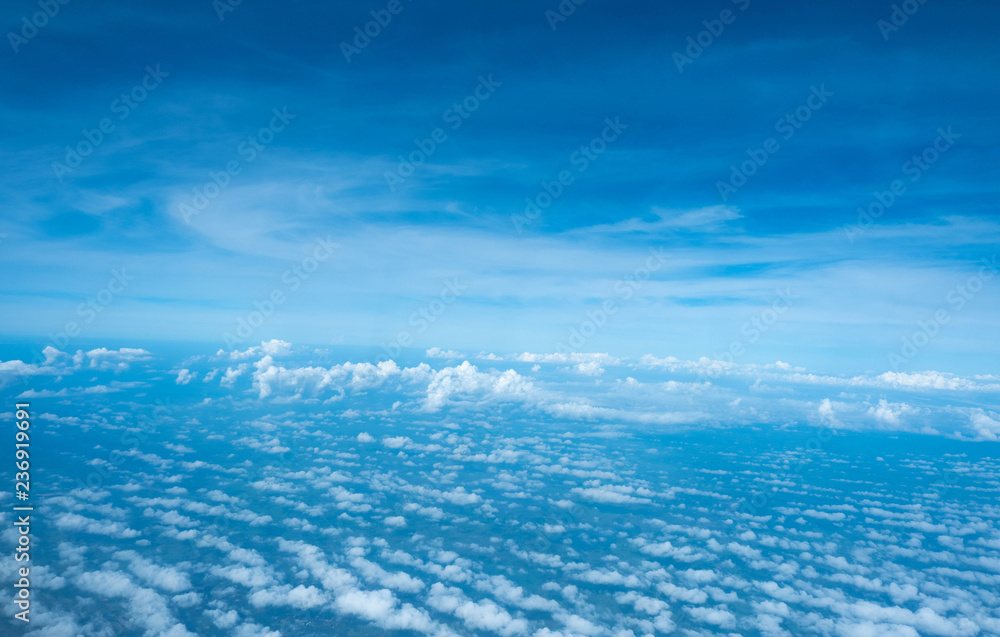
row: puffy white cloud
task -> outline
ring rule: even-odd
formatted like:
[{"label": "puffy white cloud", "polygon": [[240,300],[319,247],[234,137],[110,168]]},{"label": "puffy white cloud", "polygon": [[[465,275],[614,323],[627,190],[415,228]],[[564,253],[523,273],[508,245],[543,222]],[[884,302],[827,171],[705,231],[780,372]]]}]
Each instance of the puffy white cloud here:
[{"label": "puffy white cloud", "polygon": [[49,355],[53,353],[64,354],[48,345],[45,349],[45,362],[41,364],[31,364],[20,360],[0,361],[0,388],[10,385],[19,379],[41,375],[48,375],[57,376],[65,372],[63,366],[52,366],[51,363],[55,362],[55,357]]},{"label": "puffy white cloud", "polygon": [[58,528],[78,532],[83,532],[120,538],[134,538],[140,535],[139,531],[134,530],[119,522],[106,520],[96,520],[73,513],[65,513],[56,519],[55,523]]},{"label": "puffy white cloud", "polygon": [[291,350],[292,344],[278,339],[273,339],[269,341],[262,341],[259,346],[252,346],[244,350],[235,350],[228,352],[221,349],[216,353],[214,359],[219,360],[240,361],[259,357],[263,355],[270,356],[280,356],[289,354]]},{"label": "puffy white cloud", "polygon": [[477,367],[466,361],[455,367],[447,367],[430,374],[422,409],[431,412],[438,411],[445,406],[458,400],[477,398],[488,402],[497,401],[524,401],[535,395],[536,391],[531,381],[521,376],[513,370],[480,372]]},{"label": "puffy white cloud", "polygon": [[625,485],[599,485],[599,486],[580,488],[574,488],[572,492],[583,498],[594,502],[620,504],[647,504],[651,502],[651,498],[634,495],[640,492],[633,487]]},{"label": "puffy white cloud", "polygon": [[228,367],[224,375],[220,381],[220,385],[224,387],[233,388],[238,378],[244,374],[249,368],[249,364],[241,364],[234,367]]},{"label": "puffy white cloud", "polygon": [[685,611],[689,613],[694,618],[702,622],[717,626],[724,629],[733,629],[736,625],[736,619],[733,614],[724,608],[685,607]]},{"label": "puffy white cloud", "polygon": [[335,603],[338,609],[342,612],[359,616],[369,620],[377,620],[385,616],[393,609],[397,602],[395,596],[387,589],[368,591],[354,589],[338,595]]},{"label": "puffy white cloud", "polygon": [[137,348],[121,348],[117,350],[113,350],[102,347],[85,352],[78,351],[74,358],[74,362],[79,365],[86,361],[89,368],[105,371],[123,372],[128,370],[133,363],[151,360],[153,357],[151,352]]},{"label": "puffy white cloud", "polygon": [[308,610],[322,605],[328,602],[326,595],[320,590],[313,586],[298,585],[293,588],[289,584],[255,591],[250,595],[249,600],[251,604],[257,607],[272,606],[288,606],[300,610]]},{"label": "puffy white cloud", "polygon": [[580,363],[573,368],[578,373],[589,376],[599,376],[605,373],[605,369],[598,363],[595,361],[587,361],[589,362]]},{"label": "puffy white cloud", "polygon": [[412,444],[412,440],[408,437],[400,436],[391,437],[387,436],[382,439],[382,445],[391,449],[400,449]]},{"label": "puffy white cloud", "polygon": [[253,567],[241,565],[234,565],[222,566],[216,565],[209,569],[210,573],[216,576],[244,586],[250,588],[261,588],[271,585],[275,581],[274,576],[270,569],[265,566],[257,566]]},{"label": "puffy white cloud", "polygon": [[881,399],[878,404],[869,408],[868,413],[881,423],[890,427],[899,427],[903,424],[900,418],[905,415],[917,413],[917,410],[905,403],[890,403],[885,399]]},{"label": "puffy white cloud", "polygon": [[158,588],[171,593],[181,593],[191,588],[190,578],[188,574],[172,566],[160,565],[142,557],[134,551],[123,551],[115,554],[116,558],[128,561],[130,570],[144,582],[151,587]]},{"label": "puffy white cloud", "polygon": [[529,626],[527,621],[520,618],[516,619],[508,612],[490,600],[478,602],[468,599],[460,589],[446,586],[436,582],[432,587],[428,599],[428,604],[440,612],[453,614],[464,622],[472,630],[494,632],[504,637],[527,634]]},{"label": "puffy white cloud", "polygon": [[977,438],[981,440],[995,441],[1000,440],[1000,416],[991,412],[987,413],[984,409],[973,409],[969,415],[971,427],[975,433]]},{"label": "puffy white cloud", "polygon": [[193,637],[196,636],[174,618],[166,599],[151,589],[140,587],[125,575],[102,570],[81,573],[75,579],[76,585],[82,590],[103,598],[122,598],[126,600],[129,619],[131,623],[145,629],[144,634],[148,636]]},{"label": "puffy white cloud", "polygon": [[279,391],[289,392],[296,398],[307,396],[319,396],[331,393],[342,396],[346,388],[354,390],[364,390],[378,387],[389,378],[399,376],[402,370],[392,361],[383,361],[375,365],[368,363],[345,363],[328,368],[316,367],[295,367],[289,368],[275,364],[271,355],[266,355],[254,364],[253,386],[259,393],[259,398],[266,398]]}]

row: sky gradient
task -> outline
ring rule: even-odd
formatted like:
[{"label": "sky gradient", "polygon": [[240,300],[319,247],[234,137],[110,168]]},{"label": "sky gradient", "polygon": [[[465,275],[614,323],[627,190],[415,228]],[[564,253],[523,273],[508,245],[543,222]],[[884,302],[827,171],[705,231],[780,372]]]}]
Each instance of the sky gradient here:
[{"label": "sky gradient", "polygon": [[851,2],[827,6],[769,2],[633,3],[627,8],[589,0],[559,21],[556,1],[476,6],[404,0],[390,4],[147,2],[141,8],[106,2],[68,3],[28,38],[21,19],[40,10],[24,1],[1,10],[11,36],[2,66],[4,76],[0,266],[4,272],[2,334],[14,340],[71,351],[95,339],[103,344],[179,340],[232,349],[279,337],[300,344],[362,346],[389,358],[397,348],[451,348],[472,352],[608,352],[614,355],[727,359],[750,364],[790,363],[837,374],[932,371],[993,374],[998,346],[996,177],[998,142],[995,26],[1000,8],[987,3],[927,2],[892,31],[892,4]]}]

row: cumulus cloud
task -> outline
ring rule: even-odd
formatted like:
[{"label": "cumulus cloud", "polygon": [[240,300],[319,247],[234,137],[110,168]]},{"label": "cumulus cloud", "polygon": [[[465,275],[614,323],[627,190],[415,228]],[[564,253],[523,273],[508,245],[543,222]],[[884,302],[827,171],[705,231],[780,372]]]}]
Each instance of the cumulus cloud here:
[{"label": "cumulus cloud", "polygon": [[[74,467],[98,467],[112,476],[101,487],[61,489],[45,498],[44,518],[52,521],[57,538],[49,564],[38,567],[37,582],[74,613],[51,622],[72,634],[114,634],[107,617],[124,618],[127,630],[141,635],[186,634],[185,621],[203,611],[199,627],[234,635],[290,636],[292,622],[263,626],[264,617],[308,617],[310,621],[433,635],[627,636],[676,632],[779,635],[810,633],[978,635],[1000,631],[989,602],[1000,577],[1000,536],[990,522],[995,458],[975,438],[992,441],[1000,432],[998,414],[966,392],[962,404],[943,406],[930,398],[939,390],[880,389],[875,393],[817,382],[773,383],[773,377],[804,373],[788,365],[758,366],[751,390],[743,393],[738,369],[718,383],[701,381],[693,369],[601,363],[605,374],[595,378],[567,369],[585,361],[552,360],[409,367],[368,364],[301,366],[274,358],[262,348],[246,359],[163,366],[201,373],[201,365],[247,365],[272,392],[262,400],[244,374],[240,391],[209,407],[195,401],[170,407],[170,426],[144,429],[141,447],[131,445],[142,392],[84,395],[76,400],[88,410],[74,418],[64,401],[52,401],[38,421],[63,433],[100,434],[101,449],[66,446],[67,468],[53,466],[55,484],[75,484]],[[869,436],[854,429],[911,430],[943,414],[957,422],[959,442],[915,436]],[[539,380],[506,369],[518,365],[547,367]],[[829,438],[797,423],[842,425]],[[443,396],[436,412],[423,409],[429,387]],[[162,372],[149,382],[169,390],[176,378]],[[685,420],[678,415],[697,413],[694,404],[714,420]],[[343,391],[344,402],[331,409],[321,402]],[[51,355],[52,364],[70,367],[68,356]],[[16,542],[16,530],[7,528],[0,538]],[[714,426],[710,435],[680,429]],[[88,613],[96,599],[107,614]],[[278,402],[296,394],[309,403]],[[356,411],[351,421],[342,417],[348,404]]]},{"label": "cumulus cloud", "polygon": [[300,585],[293,587],[289,585],[285,585],[254,591],[249,598],[251,604],[257,607],[272,606],[286,606],[305,611],[326,604],[328,600],[325,594],[314,586],[308,586]]},{"label": "cumulus cloud", "polygon": [[74,358],[74,362],[78,365],[84,364],[91,369],[120,372],[127,371],[132,363],[152,360],[152,354],[144,349],[134,348],[122,348],[115,350],[104,348],[98,348],[86,352],[78,351]]},{"label": "cumulus cloud", "polygon": [[120,522],[111,520],[97,520],[74,513],[66,513],[58,518],[55,523],[58,528],[75,532],[83,532],[120,538],[133,538],[140,535],[139,531],[130,528]]},{"label": "cumulus cloud", "polygon": [[105,598],[124,598],[129,620],[132,624],[144,628],[144,634],[148,636],[193,637],[196,636],[174,617],[165,598],[151,589],[138,586],[127,576],[117,573],[101,570],[80,573],[75,580],[77,586],[88,593]]},{"label": "cumulus cloud", "polygon": [[488,401],[500,401],[525,400],[536,392],[533,384],[513,370],[480,372],[477,367],[466,361],[455,367],[447,367],[430,374],[422,409],[429,412],[438,411],[445,406],[462,399],[479,398]]},{"label": "cumulus cloud", "polygon": [[466,597],[460,589],[446,586],[439,582],[432,586],[428,600],[428,604],[440,612],[452,614],[463,620],[468,628],[475,631],[487,631],[494,632],[504,637],[510,637],[514,635],[524,635],[528,633],[528,622],[522,618],[515,619],[510,613],[490,600],[474,601]]}]

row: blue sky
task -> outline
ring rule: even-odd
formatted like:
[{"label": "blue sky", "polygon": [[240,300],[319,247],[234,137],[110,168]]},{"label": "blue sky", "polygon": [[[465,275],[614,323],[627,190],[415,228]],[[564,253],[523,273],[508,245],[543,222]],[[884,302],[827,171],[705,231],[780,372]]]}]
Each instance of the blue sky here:
[{"label": "blue sky", "polygon": [[[999,298],[991,267],[1000,235],[996,217],[998,8],[988,4],[926,2],[895,31],[880,30],[879,20],[891,20],[892,3],[630,3],[585,2],[553,29],[546,15],[556,1],[473,6],[402,0],[402,10],[348,62],[340,47],[389,3],[240,3],[220,18],[212,3],[68,3],[28,40],[10,45],[4,54],[2,215],[3,335],[44,345],[77,322],[76,344],[179,340],[245,347],[273,337],[311,344],[365,346],[382,353],[405,341],[422,350],[434,346],[477,352],[553,352],[563,347],[626,356],[720,357],[738,341],[738,362],[767,364],[779,360],[835,373],[937,370],[966,374],[995,373]],[[98,147],[60,179],[52,166],[108,119]],[[680,72],[674,59],[725,10],[728,23]],[[399,160],[436,136],[430,157],[391,189],[385,174],[400,175]],[[235,167],[224,188],[185,222],[183,211],[227,165]],[[565,183],[552,203],[524,225],[525,198],[535,199],[563,173]],[[870,208],[898,179],[898,196],[868,228],[858,229],[858,208]],[[723,199],[718,184],[753,155],[767,159]],[[39,6],[23,1],[3,8],[3,24],[16,33]],[[246,339],[236,329],[275,293],[282,301]],[[893,365],[891,356],[921,331],[928,340]],[[329,258],[312,263],[319,240],[337,244]],[[568,341],[590,321],[597,328],[577,348]],[[454,105],[468,98],[476,110],[456,120]]]}]

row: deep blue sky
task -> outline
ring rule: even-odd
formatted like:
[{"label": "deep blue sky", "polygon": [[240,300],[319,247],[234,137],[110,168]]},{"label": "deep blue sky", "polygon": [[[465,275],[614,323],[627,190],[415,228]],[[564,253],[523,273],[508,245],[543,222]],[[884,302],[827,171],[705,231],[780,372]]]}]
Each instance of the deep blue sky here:
[{"label": "deep blue sky", "polygon": [[[198,340],[217,344],[275,288],[288,298],[246,342],[269,338],[319,344],[378,345],[410,331],[414,345],[509,351],[553,351],[607,298],[622,306],[580,350],[693,358],[718,355],[777,298],[775,289],[791,288],[797,300],[761,338],[746,344],[745,362],[789,361],[837,372],[889,369],[886,356],[941,308],[950,320],[902,369],[995,372],[998,279],[989,280],[960,308],[946,299],[996,253],[1000,230],[996,222],[998,5],[930,0],[885,40],[877,22],[892,14],[891,2],[793,3],[611,3],[588,0],[553,31],[544,12],[558,9],[557,1],[479,4],[403,0],[403,10],[348,64],[339,46],[389,3],[256,2],[245,0],[221,19],[207,2],[70,2],[28,41],[1,54],[4,188],[0,193],[3,334],[45,342],[72,320],[80,323],[81,338]],[[231,160],[240,161],[240,174],[187,225],[179,207]],[[384,176],[438,126],[448,134],[429,160],[393,191]],[[281,276],[327,235],[340,244],[339,253],[294,291]],[[716,184],[772,136],[781,148],[724,202]],[[516,233],[512,216],[564,169],[574,180],[538,218]],[[106,117],[115,127],[79,167],[59,181],[51,167]],[[898,178],[908,187],[870,229],[850,241],[843,228]],[[736,17],[680,74],[672,57],[726,8]],[[271,120],[275,108],[296,115],[257,158],[247,163],[239,145]],[[629,127],[581,172],[570,156],[616,117]],[[482,75],[501,83],[456,131],[444,121],[448,107],[472,94]],[[112,103],[158,65],[168,76],[122,121]],[[626,301],[615,286],[644,263],[651,248],[663,248],[670,260]],[[99,292],[121,267],[136,278],[90,322],[78,306]],[[950,127],[960,137],[913,182],[903,165]],[[424,329],[409,317],[431,303],[455,276],[467,289]],[[812,87],[832,93],[787,140],[775,122],[807,103]],[[0,10],[5,30],[20,32],[21,18],[39,11],[35,2],[14,2]]]}]

